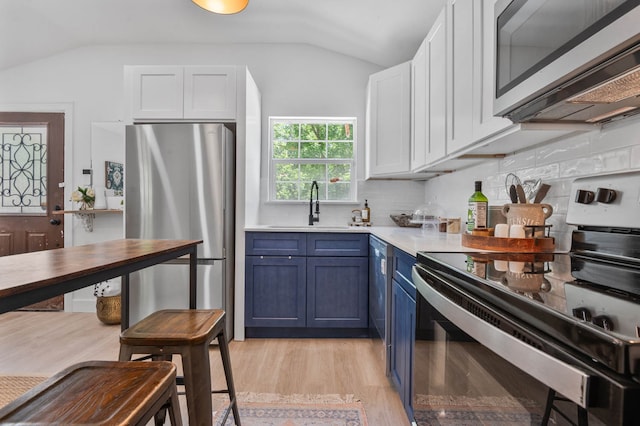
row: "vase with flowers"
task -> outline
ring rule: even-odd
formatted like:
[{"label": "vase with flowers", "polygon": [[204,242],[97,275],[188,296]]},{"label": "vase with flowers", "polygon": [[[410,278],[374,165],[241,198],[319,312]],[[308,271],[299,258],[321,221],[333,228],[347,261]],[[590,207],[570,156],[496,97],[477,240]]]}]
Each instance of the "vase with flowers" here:
[{"label": "vase with flowers", "polygon": [[71,195],[71,199],[72,201],[80,203],[79,210],[88,210],[93,208],[95,201],[95,192],[92,187],[84,188],[78,186],[77,190],[73,191]]}]

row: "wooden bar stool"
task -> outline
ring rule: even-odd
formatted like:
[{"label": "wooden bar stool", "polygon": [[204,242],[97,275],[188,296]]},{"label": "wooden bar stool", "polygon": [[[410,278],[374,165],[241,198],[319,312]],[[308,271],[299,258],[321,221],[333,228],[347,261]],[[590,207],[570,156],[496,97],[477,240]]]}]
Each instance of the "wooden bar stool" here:
[{"label": "wooden bar stool", "polygon": [[134,354],[150,354],[154,360],[170,360],[173,354],[181,355],[184,377],[185,391],[190,425],[212,425],[211,376],[209,358],[209,346],[213,339],[217,338],[227,385],[227,389],[213,391],[213,393],[228,393],[230,403],[225,413],[223,425],[232,409],[236,425],[241,425],[240,421],[230,361],[229,351],[225,333],[225,311],[220,309],[210,310],[163,310],[155,312],[120,334],[120,352],[119,359],[123,361],[130,360]]},{"label": "wooden bar stool", "polygon": [[182,425],[175,381],[176,377],[176,366],[168,362],[135,363],[128,362],[90,361],[71,366],[43,382],[0,409],[0,423],[26,424],[113,425],[144,425],[157,414],[168,407],[172,425]]}]

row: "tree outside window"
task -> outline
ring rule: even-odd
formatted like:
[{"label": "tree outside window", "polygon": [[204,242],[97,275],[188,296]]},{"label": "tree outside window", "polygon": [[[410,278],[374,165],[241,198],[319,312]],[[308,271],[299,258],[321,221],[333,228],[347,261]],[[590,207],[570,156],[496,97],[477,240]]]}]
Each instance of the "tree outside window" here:
[{"label": "tree outside window", "polygon": [[274,201],[305,201],[309,199],[311,185],[314,180],[319,184],[319,199],[327,201],[355,201],[355,188],[352,181],[355,177],[355,140],[356,118],[320,118],[270,117],[270,199]]}]

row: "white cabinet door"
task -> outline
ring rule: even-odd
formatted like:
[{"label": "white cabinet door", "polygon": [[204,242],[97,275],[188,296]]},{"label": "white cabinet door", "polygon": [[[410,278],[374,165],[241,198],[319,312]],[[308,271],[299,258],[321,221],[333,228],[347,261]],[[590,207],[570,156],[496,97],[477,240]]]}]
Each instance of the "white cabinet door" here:
[{"label": "white cabinet door", "polygon": [[410,166],[410,103],[410,90],[411,62],[406,62],[372,75],[369,80],[367,138],[367,177],[387,176],[400,173],[408,173]]},{"label": "white cabinet door", "polygon": [[139,66],[132,69],[132,81],[131,85],[132,93],[132,115],[134,119],[165,119],[182,118],[183,114],[183,68],[176,66]]},{"label": "white cabinet door", "polygon": [[474,33],[473,10],[481,3],[476,0],[448,0],[446,8],[447,45],[448,73],[449,79],[447,83],[448,94],[447,113],[447,154],[451,154],[473,143],[473,94],[474,54],[473,49]]},{"label": "white cabinet door", "polygon": [[425,38],[414,57],[411,63],[411,126],[411,170],[415,171],[426,165],[426,160],[428,145],[428,137],[427,130],[429,127],[428,82],[427,55],[427,39]]},{"label": "white cabinet door", "polygon": [[131,115],[134,120],[235,120],[237,103],[236,94],[236,66],[134,66],[130,68],[132,100]]},{"label": "white cabinet door", "polygon": [[496,38],[495,27],[494,7],[497,0],[474,0],[475,5],[474,9],[474,25],[473,50],[475,66],[473,72],[473,139],[477,141],[499,132],[512,125],[511,121],[505,118],[493,116],[493,102],[495,95],[495,42]]},{"label": "white cabinet door", "polygon": [[428,140],[426,158],[426,165],[443,158],[446,154],[446,61],[445,9],[443,9],[434,23],[427,36],[427,42],[428,86],[429,112],[428,130],[427,128]]},{"label": "white cabinet door", "polygon": [[236,118],[236,68],[232,66],[193,66],[184,68],[184,119],[210,119],[229,120]]}]

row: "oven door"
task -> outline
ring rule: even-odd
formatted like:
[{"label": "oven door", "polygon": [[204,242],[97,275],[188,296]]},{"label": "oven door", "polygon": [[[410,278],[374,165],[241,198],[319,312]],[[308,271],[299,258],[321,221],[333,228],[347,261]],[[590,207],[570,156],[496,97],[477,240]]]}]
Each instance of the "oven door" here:
[{"label": "oven door", "polygon": [[[558,424],[565,424],[561,416],[571,413],[572,418],[578,412],[586,416],[586,411],[575,407],[586,407],[591,376],[584,372],[543,352],[495,326],[509,320],[459,287],[419,265],[414,265],[412,276],[417,289],[417,318],[414,354],[414,418],[418,425],[439,424],[445,421],[455,425],[459,422],[478,424],[539,424],[548,422],[549,413],[544,410],[554,405],[556,409],[551,414]],[[566,402],[549,401],[550,387],[567,398]]]}]

